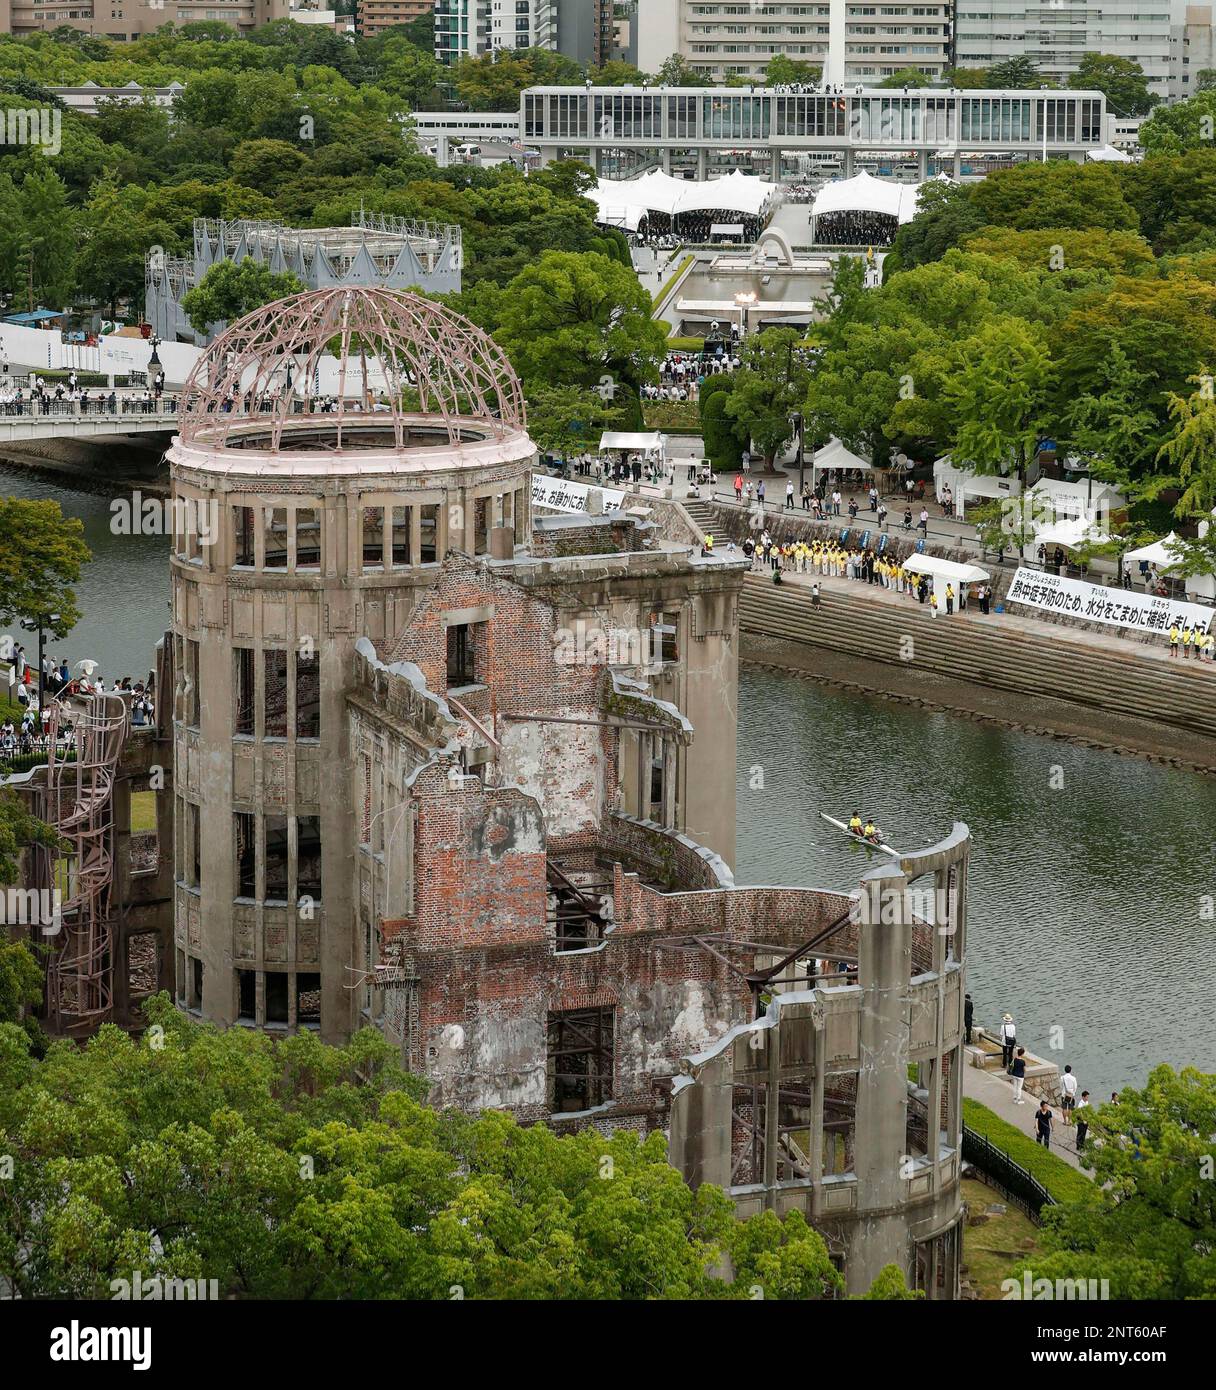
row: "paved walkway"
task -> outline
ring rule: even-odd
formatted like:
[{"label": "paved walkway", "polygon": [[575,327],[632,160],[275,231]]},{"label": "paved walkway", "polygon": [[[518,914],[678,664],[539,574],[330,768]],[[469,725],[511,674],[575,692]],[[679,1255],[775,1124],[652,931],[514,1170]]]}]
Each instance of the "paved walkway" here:
[{"label": "paved walkway", "polygon": [[[1035,1128],[1033,1116],[1038,1107],[1038,1100],[1029,1093],[1025,1093],[1025,1103],[1019,1106],[1013,1102],[1012,1084],[1004,1074],[985,1071],[967,1064],[964,1068],[964,1095],[978,1101],[1025,1134],[1033,1137]],[[1052,1106],[1054,1121],[1050,1150],[1080,1171],[1087,1172],[1080,1164],[1075,1145],[1076,1130],[1064,1125],[1059,1107]]]}]

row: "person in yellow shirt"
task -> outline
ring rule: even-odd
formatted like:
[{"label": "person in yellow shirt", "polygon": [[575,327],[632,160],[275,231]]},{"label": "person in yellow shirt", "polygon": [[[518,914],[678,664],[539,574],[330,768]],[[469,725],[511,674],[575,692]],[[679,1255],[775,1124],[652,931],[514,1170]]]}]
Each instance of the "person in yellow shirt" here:
[{"label": "person in yellow shirt", "polygon": [[1180,631],[1176,623],[1169,629],[1169,653],[1170,657],[1177,657],[1180,638]]}]

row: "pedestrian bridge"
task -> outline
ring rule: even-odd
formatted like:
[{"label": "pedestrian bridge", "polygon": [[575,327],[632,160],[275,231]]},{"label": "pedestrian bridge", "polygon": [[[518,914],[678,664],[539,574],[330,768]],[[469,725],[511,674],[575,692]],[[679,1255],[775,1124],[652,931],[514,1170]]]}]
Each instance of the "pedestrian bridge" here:
[{"label": "pedestrian bridge", "polygon": [[137,434],[173,433],[178,426],[178,401],[164,398],[152,408],[143,408],[146,403],[130,401],[91,402],[82,410],[80,402],[47,402],[40,410],[29,400],[20,406],[0,406],[0,444],[53,439],[90,439]]}]

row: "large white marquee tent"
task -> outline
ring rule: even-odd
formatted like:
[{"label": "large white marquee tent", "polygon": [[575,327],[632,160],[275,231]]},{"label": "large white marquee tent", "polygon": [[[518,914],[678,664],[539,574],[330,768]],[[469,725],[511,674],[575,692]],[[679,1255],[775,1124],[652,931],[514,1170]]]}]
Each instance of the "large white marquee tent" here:
[{"label": "large white marquee tent", "polygon": [[598,205],[600,222],[632,231],[637,230],[642,218],[654,212],[674,216],[682,213],[720,211],[756,217],[764,216],[781,194],[780,185],[735,170],[723,178],[701,181],[679,179],[660,171],[652,171],[634,180],[601,180],[585,195]]},{"label": "large white marquee tent", "polygon": [[824,185],[815,196],[811,210],[813,228],[818,218],[824,214],[856,212],[892,216],[901,225],[915,217],[921,185],[879,179],[863,171],[848,179],[832,181]]}]

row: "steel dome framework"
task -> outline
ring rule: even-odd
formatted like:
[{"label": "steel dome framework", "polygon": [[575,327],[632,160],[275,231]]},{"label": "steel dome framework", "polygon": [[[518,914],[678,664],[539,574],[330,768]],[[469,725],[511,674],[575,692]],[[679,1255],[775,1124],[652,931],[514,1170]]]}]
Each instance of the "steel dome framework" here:
[{"label": "steel dome framework", "polygon": [[180,439],[222,449],[241,440],[271,454],[291,445],[294,434],[321,429],[328,449],[360,447],[358,436],[391,429],[395,448],[411,447],[410,430],[442,424],[453,447],[470,434],[502,438],[527,429],[521,384],[500,345],[469,320],[435,302],[413,294],[368,287],[338,287],[305,293],[266,305],[229,326],[194,366],[184,389]]}]

